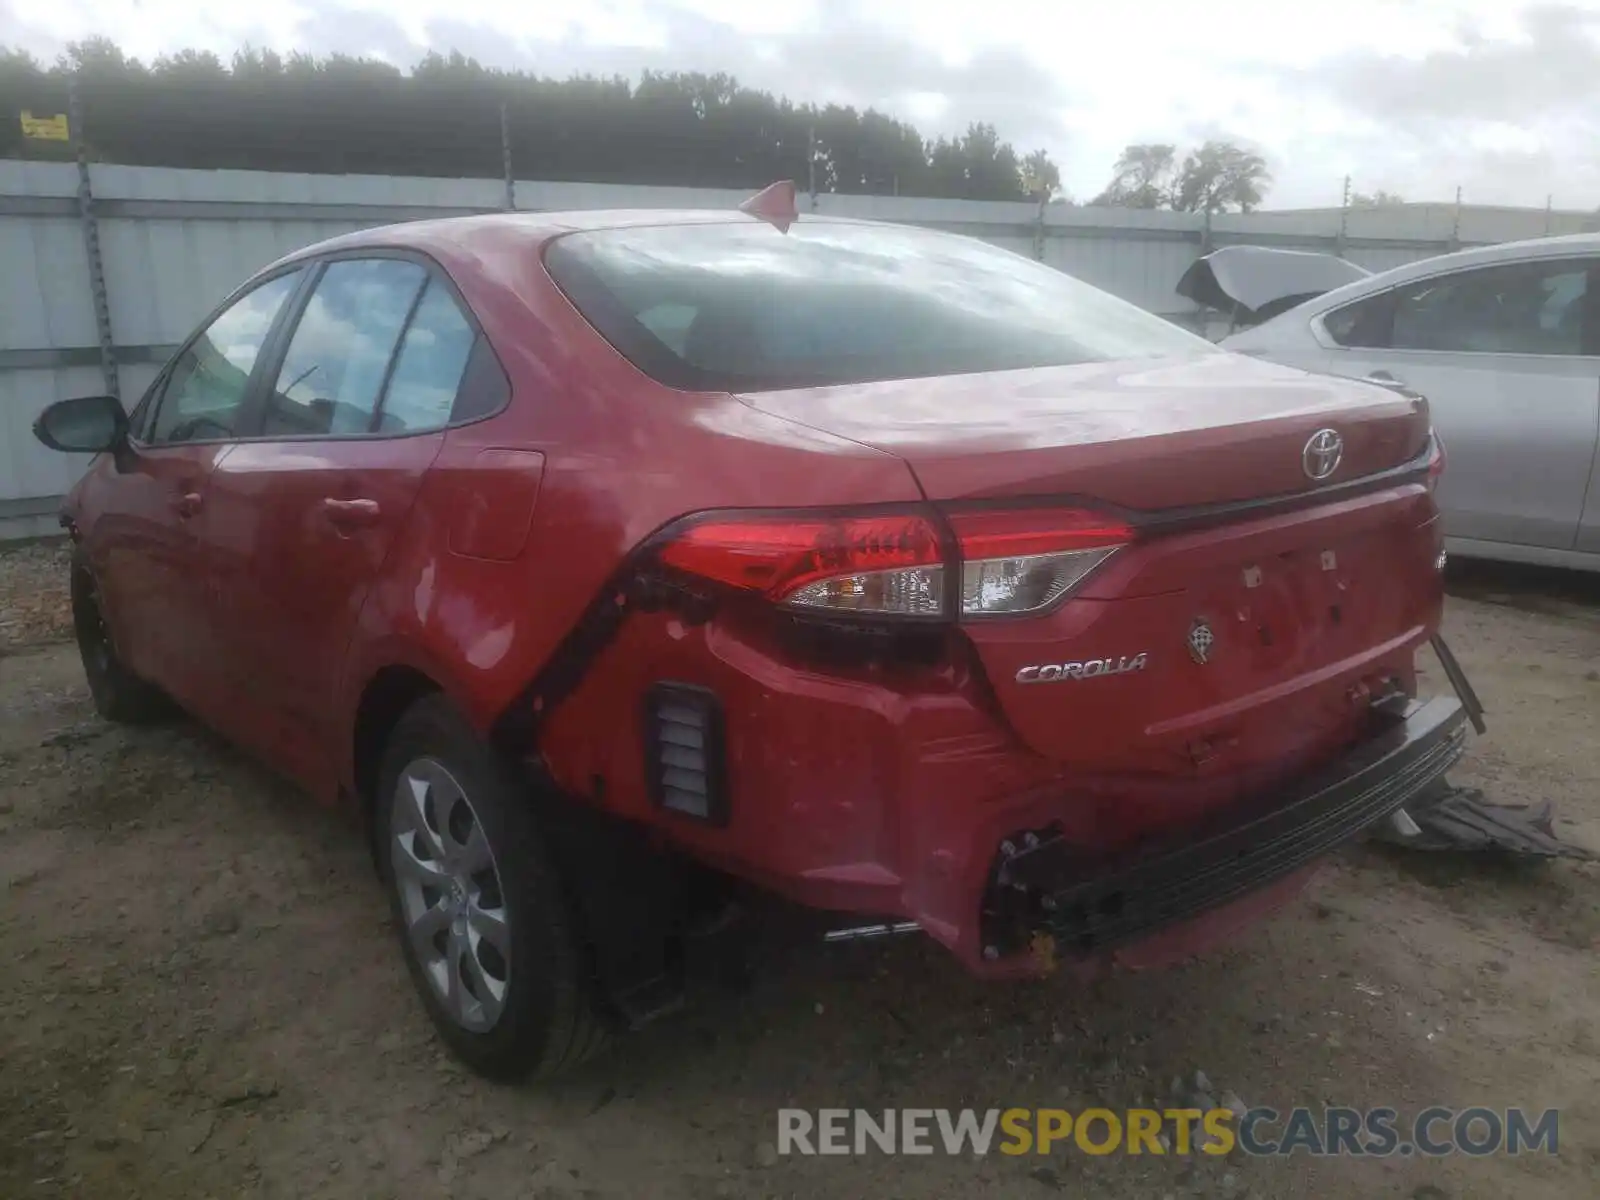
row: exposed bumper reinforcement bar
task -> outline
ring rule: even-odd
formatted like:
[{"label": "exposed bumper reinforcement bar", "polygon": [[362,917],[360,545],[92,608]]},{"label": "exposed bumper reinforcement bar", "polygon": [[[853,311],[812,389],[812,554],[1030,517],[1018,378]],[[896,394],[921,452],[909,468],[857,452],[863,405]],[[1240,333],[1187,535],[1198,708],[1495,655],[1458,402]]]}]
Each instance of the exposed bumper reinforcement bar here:
[{"label": "exposed bumper reinforcement bar", "polygon": [[1411,701],[1378,732],[1332,766],[1281,791],[1225,813],[1169,842],[1146,847],[1109,866],[1049,830],[1016,834],[999,854],[983,904],[983,941],[987,958],[1026,950],[1038,934],[1052,935],[1062,955],[1089,955],[1115,947],[1237,899],[1305,867],[1415,799],[1461,756],[1468,711],[1455,697],[1438,697],[1425,702]]}]

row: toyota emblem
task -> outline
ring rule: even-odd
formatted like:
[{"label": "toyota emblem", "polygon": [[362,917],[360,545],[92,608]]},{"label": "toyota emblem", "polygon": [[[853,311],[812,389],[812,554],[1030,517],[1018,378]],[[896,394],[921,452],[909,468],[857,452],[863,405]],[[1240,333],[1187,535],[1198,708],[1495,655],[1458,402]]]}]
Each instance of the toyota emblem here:
[{"label": "toyota emblem", "polygon": [[1341,435],[1331,428],[1324,428],[1314,433],[1304,446],[1302,457],[1303,468],[1307,477],[1314,481],[1321,481],[1330,477],[1337,469],[1342,461],[1343,443]]}]

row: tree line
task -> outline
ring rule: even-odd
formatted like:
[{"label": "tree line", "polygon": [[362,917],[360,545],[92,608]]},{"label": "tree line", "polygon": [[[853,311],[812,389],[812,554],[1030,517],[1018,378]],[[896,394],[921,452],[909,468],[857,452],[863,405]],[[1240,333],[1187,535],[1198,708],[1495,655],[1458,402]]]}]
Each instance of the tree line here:
[{"label": "tree line", "polygon": [[[75,81],[83,120],[80,133],[92,158],[120,163],[195,168],[493,178],[502,176],[507,151],[517,176],[545,180],[755,189],[785,177],[825,192],[1069,203],[1057,165],[1043,149],[1021,154],[988,123],[973,123],[961,136],[926,139],[910,124],[872,109],[799,103],[742,85],[728,73],[647,72],[638,80],[581,76],[560,80],[488,67],[457,52],[430,52],[408,72],[378,59],[244,49],[226,63],[213,53],[186,49],[144,65],[104,37],[76,42],[48,68],[20,50],[0,50],[0,158],[71,157],[72,145],[24,136],[20,114],[48,115],[68,111],[68,79]],[[1250,211],[1260,206],[1273,180],[1262,155],[1228,140],[1209,140],[1182,155],[1172,143],[1126,146],[1106,187],[1089,204],[1199,212]],[[1381,192],[1352,203],[1398,203],[1400,198]]]},{"label": "tree line", "polygon": [[728,74],[647,72],[638,81],[584,76],[558,80],[487,67],[458,53],[431,52],[406,73],[383,61],[337,54],[324,57],[245,49],[226,63],[210,52],[187,50],[143,64],[103,37],[74,43],[58,62],[46,68],[21,51],[0,49],[0,157],[70,157],[71,146],[22,136],[19,113],[67,113],[69,77],[75,79],[83,116],[81,133],[92,157],[122,163],[179,167],[493,178],[502,176],[504,148],[521,178],[755,189],[783,177],[820,191],[1004,200],[1049,197],[1060,189],[1060,171],[1043,149],[1022,155],[989,124],[973,123],[963,136],[925,139],[912,125],[870,109],[800,104],[745,86]]}]

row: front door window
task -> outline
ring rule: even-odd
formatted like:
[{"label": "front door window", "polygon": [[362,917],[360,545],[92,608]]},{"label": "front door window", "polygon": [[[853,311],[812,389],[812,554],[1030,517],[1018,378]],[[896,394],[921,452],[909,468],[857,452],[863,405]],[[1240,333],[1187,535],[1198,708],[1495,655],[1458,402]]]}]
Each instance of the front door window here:
[{"label": "front door window", "polygon": [[181,353],[168,373],[168,383],[158,405],[148,440],[153,445],[234,438],[255,363],[279,313],[299,282],[300,271],[292,271],[263,282],[230,305]]}]

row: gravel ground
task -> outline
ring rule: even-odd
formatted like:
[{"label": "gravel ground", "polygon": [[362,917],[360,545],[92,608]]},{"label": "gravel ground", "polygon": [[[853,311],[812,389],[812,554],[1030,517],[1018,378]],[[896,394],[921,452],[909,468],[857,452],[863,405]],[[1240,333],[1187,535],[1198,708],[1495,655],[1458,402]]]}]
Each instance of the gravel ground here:
[{"label": "gravel ground", "polygon": [[71,637],[71,627],[67,588],[68,543],[59,538],[0,550],[0,657],[21,647]]},{"label": "gravel ground", "polygon": [[[657,1024],[575,1078],[547,1089],[492,1087],[462,1073],[437,1048],[389,938],[383,901],[355,831],[190,723],[129,732],[94,720],[61,609],[62,550],[36,545],[0,557],[0,948],[0,1197],[179,1197],[697,1197],[1189,1197],[1576,1197],[1600,1194],[1600,869],[1565,863],[1521,870],[1357,848],[1333,862],[1306,897],[1217,956],[1159,973],[1000,986],[971,982],[938,949],[914,940],[810,950],[783,960],[743,991],[704,985],[687,1015]],[[1196,1070],[1249,1104],[1562,1107],[1559,1157],[1253,1161],[1141,1157],[781,1159],[771,1153],[777,1107],[1127,1106],[1157,1098]],[[1600,848],[1600,585],[1566,577],[1479,571],[1456,578],[1448,632],[1489,706],[1491,727],[1457,777],[1505,800],[1555,799],[1567,838]]]}]

